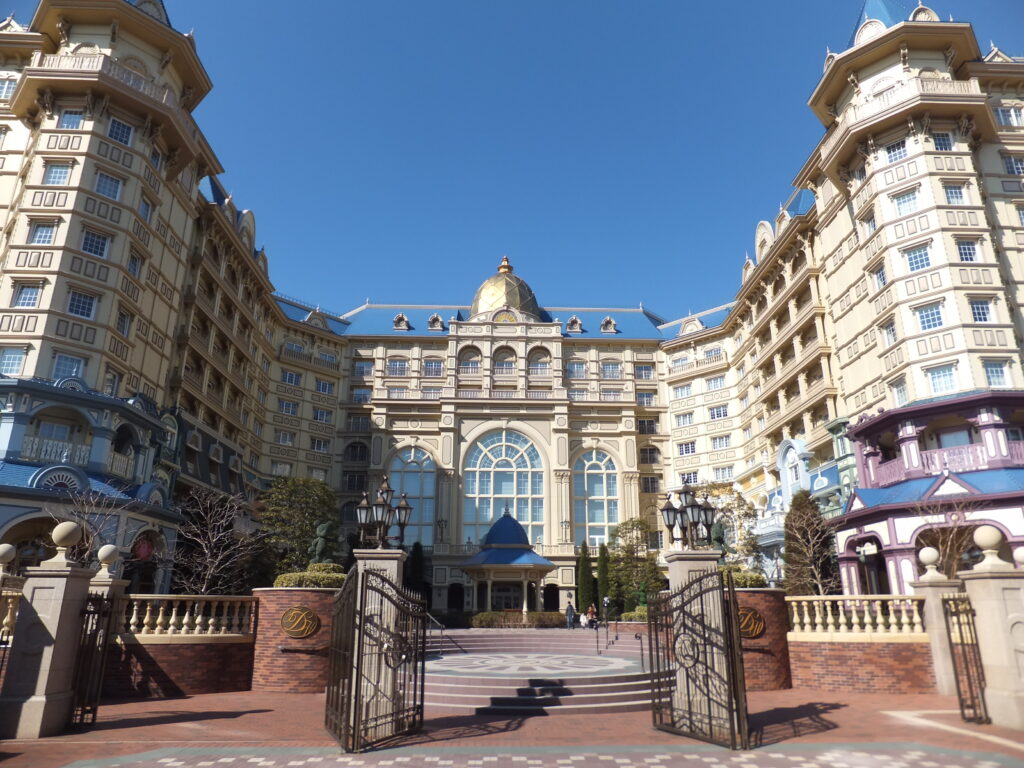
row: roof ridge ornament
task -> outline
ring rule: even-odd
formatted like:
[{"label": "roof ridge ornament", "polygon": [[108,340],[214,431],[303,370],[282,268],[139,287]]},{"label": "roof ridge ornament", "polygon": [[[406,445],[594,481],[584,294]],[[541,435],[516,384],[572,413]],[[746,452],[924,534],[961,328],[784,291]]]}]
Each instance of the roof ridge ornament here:
[{"label": "roof ridge ornament", "polygon": [[498,268],[498,273],[503,274],[513,273],[513,268],[511,264],[507,255],[503,255],[502,260]]}]

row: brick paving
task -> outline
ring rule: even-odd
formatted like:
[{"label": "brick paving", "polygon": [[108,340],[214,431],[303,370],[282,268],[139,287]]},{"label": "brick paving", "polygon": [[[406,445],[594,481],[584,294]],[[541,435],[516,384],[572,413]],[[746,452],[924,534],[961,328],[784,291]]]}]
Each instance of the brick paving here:
[{"label": "brick paving", "polygon": [[322,727],[324,697],[318,694],[238,693],[209,694],[180,699],[104,704],[95,728],[35,742],[0,741],[0,764],[5,768],[256,768],[332,766],[482,766],[523,766],[528,768],[702,766],[730,766],[736,768],[832,768],[975,768],[1024,767],[1023,734],[998,727],[963,724],[954,714],[954,698],[918,695],[841,694],[799,689],[749,694],[754,750],[737,753],[651,729],[650,714],[566,715],[555,717],[487,717],[429,711],[426,729],[391,748],[360,755],[343,755]]}]

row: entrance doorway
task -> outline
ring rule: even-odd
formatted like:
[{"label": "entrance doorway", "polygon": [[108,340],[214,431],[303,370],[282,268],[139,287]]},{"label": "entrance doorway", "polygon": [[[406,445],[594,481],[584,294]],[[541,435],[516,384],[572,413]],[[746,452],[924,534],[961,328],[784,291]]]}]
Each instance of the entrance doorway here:
[{"label": "entrance doorway", "polygon": [[543,595],[543,610],[556,612],[560,611],[559,600],[559,589],[557,584],[548,584],[544,586]]},{"label": "entrance doorway", "polygon": [[860,593],[873,595],[886,594],[891,594],[890,583],[885,560],[877,540],[870,539],[857,545],[858,563],[857,569]]},{"label": "entrance doorway", "polygon": [[448,587],[446,608],[450,612],[462,612],[465,606],[464,589],[462,584],[452,584]]}]

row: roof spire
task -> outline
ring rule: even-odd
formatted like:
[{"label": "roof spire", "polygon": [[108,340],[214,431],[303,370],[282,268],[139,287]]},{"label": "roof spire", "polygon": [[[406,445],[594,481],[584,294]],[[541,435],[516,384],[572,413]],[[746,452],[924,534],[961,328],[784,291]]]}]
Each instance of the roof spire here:
[{"label": "roof spire", "polygon": [[502,260],[498,268],[498,272],[502,274],[507,274],[513,272],[513,268],[510,263],[507,255],[503,255]]}]

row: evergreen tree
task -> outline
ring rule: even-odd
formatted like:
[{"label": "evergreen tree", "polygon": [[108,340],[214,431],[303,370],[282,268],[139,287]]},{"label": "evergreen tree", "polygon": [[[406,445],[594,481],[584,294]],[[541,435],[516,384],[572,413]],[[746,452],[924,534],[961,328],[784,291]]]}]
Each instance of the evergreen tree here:
[{"label": "evergreen tree", "polygon": [[610,597],[610,561],[608,549],[606,543],[601,543],[597,560],[598,600],[596,604],[599,611],[603,611],[603,602],[606,597]]},{"label": "evergreen tree", "polygon": [[420,542],[415,542],[412,546],[405,567],[405,585],[408,589],[421,595],[427,600],[429,593],[429,585],[426,578],[426,562],[423,547]]},{"label": "evergreen tree", "polygon": [[816,502],[808,491],[802,489],[794,495],[784,524],[784,557],[785,569],[784,584],[788,595],[832,594],[839,588],[838,564],[835,549],[835,536],[832,526],[824,519]]},{"label": "evergreen tree", "polygon": [[310,558],[309,548],[315,538],[318,525],[340,519],[336,493],[326,483],[310,478],[277,478],[262,498],[263,509],[259,517],[259,522],[278,558],[276,573],[305,571]]},{"label": "evergreen tree", "polygon": [[646,605],[648,599],[664,588],[664,578],[657,563],[657,555],[649,550],[650,525],[642,518],[634,518],[619,525],[613,535],[617,545],[609,560],[609,590],[611,598],[622,611],[633,611],[638,604]]},{"label": "evergreen tree", "polygon": [[596,598],[594,587],[593,567],[588,546],[585,541],[581,546],[577,566],[577,601],[576,610],[581,614],[585,613],[590,604],[595,602]]}]

